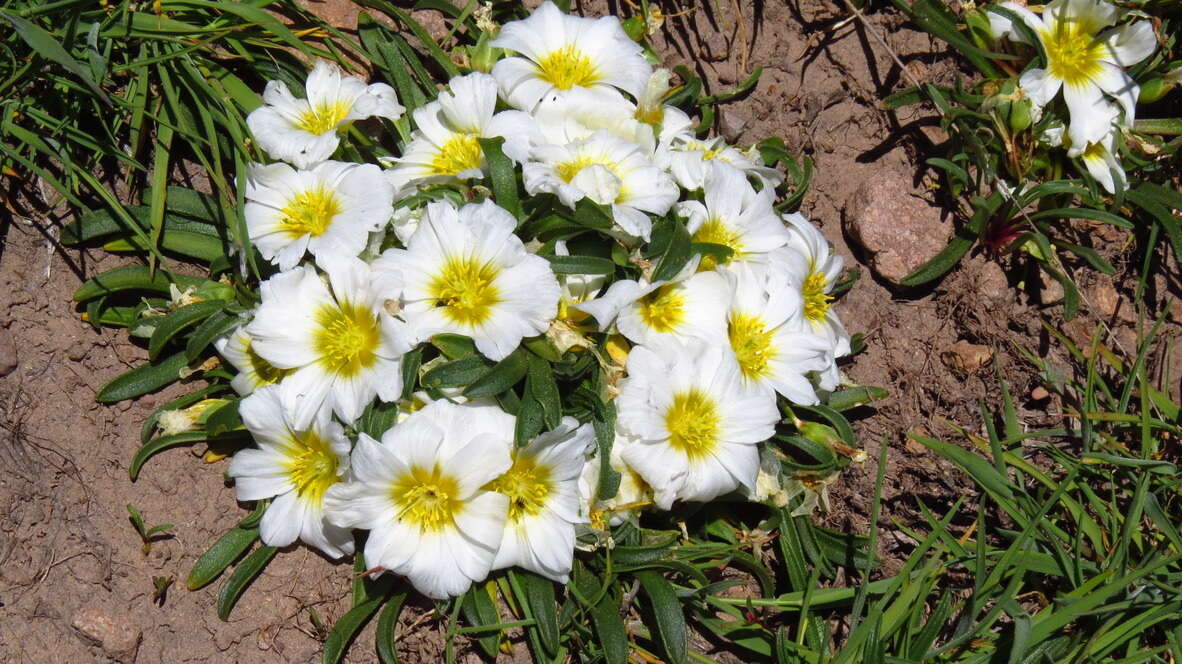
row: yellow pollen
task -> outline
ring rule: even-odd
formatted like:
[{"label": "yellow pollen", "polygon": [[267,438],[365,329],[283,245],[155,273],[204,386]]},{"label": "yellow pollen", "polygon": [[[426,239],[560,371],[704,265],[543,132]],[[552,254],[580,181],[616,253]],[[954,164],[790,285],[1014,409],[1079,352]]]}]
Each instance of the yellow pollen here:
[{"label": "yellow pollen", "polygon": [[360,371],[373,365],[377,358],[376,352],[380,342],[380,333],[378,319],[368,308],[345,302],[339,306],[325,305],[315,314],[317,328],[313,336],[313,344],[318,356],[318,361],[327,372],[347,377],[356,376]]},{"label": "yellow pollen", "polygon": [[430,164],[430,169],[433,174],[442,175],[456,175],[462,172],[480,168],[482,163],[483,155],[481,148],[475,135],[467,133],[456,134],[441,147],[440,151]]},{"label": "yellow pollen", "polygon": [[834,298],[826,293],[827,280],[824,273],[810,270],[809,276],[805,280],[802,290],[802,294],[804,301],[804,315],[809,321],[819,322],[826,317],[830,304]]},{"label": "yellow pollen", "polygon": [[571,44],[563,48],[553,51],[537,63],[537,68],[541,78],[562,90],[566,90],[576,86],[585,87],[591,87],[600,82],[601,76],[590,58],[579,51]]},{"label": "yellow pollen", "polygon": [[634,116],[637,121],[654,126],[661,124],[664,118],[664,111],[663,104],[642,105],[638,106]]},{"label": "yellow pollen", "polygon": [[1102,40],[1098,40],[1086,24],[1069,19],[1065,19],[1056,24],[1052,30],[1043,31],[1041,35],[1046,55],[1049,73],[1054,77],[1063,80],[1065,84],[1073,86],[1083,85],[1098,76],[1102,69],[1101,59],[1107,54],[1107,47]]},{"label": "yellow pollen", "polygon": [[436,300],[436,306],[444,309],[444,315],[454,323],[471,327],[483,325],[491,316],[493,307],[502,301],[499,290],[495,283],[499,270],[494,264],[479,261],[475,258],[451,256],[445,262],[442,270],[432,281],[429,288],[430,296]]},{"label": "yellow pollen", "polygon": [[305,235],[318,236],[326,231],[335,216],[341,213],[341,206],[334,191],[322,184],[300,192],[293,197],[288,205],[280,211],[282,230],[293,238],[299,238]]},{"label": "yellow pollen", "polygon": [[291,370],[280,369],[274,366],[258,355],[254,349],[252,344],[248,341],[245,346],[245,352],[248,363],[251,368],[257,376],[257,386],[262,386],[276,383],[293,371]]},{"label": "yellow pollen", "polygon": [[459,495],[459,484],[455,479],[442,473],[437,465],[430,470],[416,466],[398,478],[391,487],[391,497],[395,505],[399,519],[419,527],[421,531],[429,531],[436,532],[454,524],[454,515],[462,509],[463,503]]},{"label": "yellow pollen", "polygon": [[698,388],[692,388],[686,391],[675,394],[672,404],[665,413],[665,423],[670,435],[670,443],[673,448],[685,454],[692,460],[703,458],[712,453],[719,443],[720,425],[721,418],[714,400]]},{"label": "yellow pollen", "polygon": [[523,517],[537,515],[545,506],[545,502],[551,491],[550,468],[537,464],[534,459],[521,454],[516,458],[512,467],[504,474],[487,485],[485,489],[503,494],[509,498],[509,521],[514,522],[520,521]]},{"label": "yellow pollen", "polygon": [[773,345],[773,331],[768,329],[760,317],[742,314],[732,315],[729,323],[728,334],[730,343],[735,353],[742,375],[749,380],[757,380],[769,375],[769,362],[775,355],[775,349]]},{"label": "yellow pollen", "polygon": [[647,295],[639,300],[640,316],[645,325],[657,332],[662,333],[672,332],[684,322],[685,316],[685,298],[680,288],[675,285],[666,285]]},{"label": "yellow pollen", "polygon": [[300,116],[299,120],[295,124],[296,128],[303,130],[316,135],[322,135],[334,131],[349,113],[352,106],[341,101],[334,101],[312,106]]},{"label": "yellow pollen", "polygon": [[289,479],[295,487],[298,496],[315,504],[320,504],[325,493],[329,488],[340,480],[338,473],[338,458],[328,442],[311,431],[297,434],[288,440],[289,444],[284,450],[288,458],[285,464]]},{"label": "yellow pollen", "polygon": [[[722,220],[714,217],[703,223],[693,235],[692,239],[697,242],[718,244],[730,248],[733,252],[730,258],[722,262],[728,262],[742,252],[741,235],[727,226]],[[699,271],[713,270],[719,262],[714,255],[704,255],[700,264]]]}]

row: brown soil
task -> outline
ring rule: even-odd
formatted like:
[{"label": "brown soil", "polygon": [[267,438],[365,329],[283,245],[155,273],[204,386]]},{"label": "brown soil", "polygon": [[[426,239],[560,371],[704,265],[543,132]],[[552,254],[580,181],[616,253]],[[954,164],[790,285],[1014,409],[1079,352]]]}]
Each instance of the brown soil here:
[{"label": "brown soil", "polygon": [[[318,662],[321,638],[309,617],[312,609],[328,624],[347,610],[351,566],[331,563],[302,547],[280,555],[241,600],[228,623],[215,617],[216,583],[195,593],[184,590],[184,579],[197,555],[245,514],[222,475],[224,464],[204,465],[200,447],[157,455],[137,482],[127,479],[127,462],[138,445],[140,423],[157,406],[191,388],[184,386],[109,408],[93,401],[97,387],[146,359],[144,349],[116,330],[96,331],[83,322],[69,297],[82,279],[121,262],[99,251],[64,250],[53,241],[61,223],[53,218],[17,219],[7,226],[0,262],[0,335],[11,335],[20,364],[0,384],[0,579],[0,660],[35,663],[101,661],[107,656],[73,624],[96,611],[142,635],[138,662]],[[839,3],[774,0],[758,3],[721,0],[668,20],[653,42],[669,63],[694,65],[715,93],[730,88],[758,64],[765,74],[751,95],[723,107],[723,123],[731,139],[744,143],[781,135],[793,151],[816,160],[816,176],[802,206],[851,265],[860,264],[841,230],[843,206],[861,182],[879,171],[896,171],[929,198],[922,163],[932,152],[934,118],[926,111],[885,112],[878,100],[904,86],[898,66],[869,30],[877,31],[918,80],[946,81],[957,74],[943,47],[890,11],[871,14],[868,27],[848,17]],[[894,292],[864,269],[862,279],[836,306],[848,329],[866,334],[867,350],[847,365],[848,376],[860,383],[885,387],[892,394],[857,422],[858,435],[873,461],[850,469],[832,489],[833,512],[819,517],[830,527],[866,533],[880,446],[889,446],[880,539],[885,575],[897,569],[913,544],[894,524],[918,525],[918,501],[938,511],[973,491],[963,476],[905,437],[914,430],[954,440],[946,421],[979,431],[979,402],[997,403],[997,370],[1024,405],[1019,415],[1033,427],[1055,421],[1060,409],[1052,400],[1026,404],[1036,381],[1013,346],[1047,352],[1039,336],[1038,307],[986,257],[975,256],[934,288],[910,293]],[[440,661],[440,621],[421,600],[404,613],[404,621],[417,624],[398,644],[405,662]],[[149,522],[175,526],[145,554],[124,510],[127,503],[140,508]],[[941,355],[962,340],[997,349],[990,363],[947,366]],[[355,26],[355,12],[336,1],[306,3],[345,27]],[[350,662],[374,662],[371,625],[350,653]],[[585,2],[583,13],[631,13],[622,3]],[[161,606],[153,602],[153,577],[177,578]],[[1111,318],[1127,349],[1129,324]],[[1073,328],[1085,334],[1096,320],[1090,313]],[[1097,282],[1095,293],[1109,294],[1112,285]],[[664,4],[666,15],[679,11],[673,2]],[[468,651],[459,661],[479,661]]]}]

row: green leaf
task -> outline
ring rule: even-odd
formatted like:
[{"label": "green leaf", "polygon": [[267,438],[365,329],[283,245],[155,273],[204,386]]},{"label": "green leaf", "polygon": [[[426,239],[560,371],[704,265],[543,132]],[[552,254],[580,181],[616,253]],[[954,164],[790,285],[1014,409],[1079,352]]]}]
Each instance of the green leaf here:
[{"label": "green leaf", "polygon": [[113,379],[101,388],[96,396],[96,400],[102,403],[113,403],[144,395],[167,385],[179,379],[181,370],[187,366],[187,359],[184,353],[178,353],[154,364],[144,364]]},{"label": "green leaf", "polygon": [[186,305],[170,313],[160,317],[155,322],[155,327],[149,342],[149,359],[154,360],[158,357],[160,352],[170,340],[184,329],[208,318],[215,313],[222,311],[228,303],[221,300],[207,300]]},{"label": "green leaf", "polygon": [[466,386],[486,372],[490,363],[482,357],[477,355],[472,355],[448,362],[434,367],[425,373],[420,380],[421,384],[425,387],[433,388]]},{"label": "green leaf", "polygon": [[243,428],[243,424],[239,409],[242,399],[234,399],[218,408],[210,414],[205,421],[205,432],[212,437],[226,434]]},{"label": "green leaf", "polygon": [[691,236],[683,223],[673,220],[671,226],[671,232],[668,247],[659,258],[652,274],[652,281],[667,281],[678,275],[692,257],[692,247]]},{"label": "green leaf", "polygon": [[511,213],[520,221],[523,217],[521,206],[518,196],[518,181],[515,165],[502,151],[503,137],[492,137],[490,138],[478,138],[489,172],[488,178],[495,201],[498,205]]},{"label": "green leaf", "polygon": [[884,399],[889,396],[889,392],[883,388],[868,386],[860,386],[843,390],[830,394],[826,402],[829,407],[839,412],[847,410],[878,400]]},{"label": "green leaf", "polygon": [[376,630],[375,639],[377,652],[382,664],[399,664],[399,659],[396,652],[395,645],[396,630],[399,616],[407,598],[407,592],[398,592],[390,596],[379,617]]},{"label": "green leaf", "polygon": [[383,434],[393,426],[397,418],[399,408],[397,403],[373,401],[366,408],[358,419],[354,427],[359,433],[363,433],[379,441]]},{"label": "green leaf", "polygon": [[384,594],[367,599],[367,600],[346,612],[335,624],[324,644],[322,655],[322,664],[337,664],[341,661],[350,645],[358,633],[380,608],[387,598]]},{"label": "green leaf", "polygon": [[601,230],[610,229],[614,224],[614,219],[609,207],[596,203],[587,197],[585,197],[576,203],[574,215],[574,221],[584,227]]},{"label": "green leaf", "polygon": [[528,362],[526,391],[528,397],[535,399],[543,409],[546,431],[558,427],[562,417],[562,403],[556,380],[550,363],[533,353],[527,353],[526,357]]},{"label": "green leaf", "polygon": [[210,437],[205,431],[190,431],[159,437],[151,440],[139,448],[131,460],[129,467],[129,477],[134,481],[137,477],[144,463],[158,452],[175,446],[204,441]]},{"label": "green leaf", "polygon": [[258,527],[244,528],[239,526],[231,529],[216,541],[194,564],[186,583],[189,590],[196,590],[209,584],[248,550],[259,537]]},{"label": "green leaf", "polygon": [[630,646],[624,623],[621,617],[619,604],[610,593],[605,593],[598,603],[593,606],[590,611],[592,624],[600,646],[607,664],[627,664]]},{"label": "green leaf", "polygon": [[550,263],[551,269],[557,274],[611,275],[615,272],[615,263],[609,259],[590,256],[568,256],[546,255],[545,257]]},{"label": "green leaf", "polygon": [[202,278],[176,274],[169,274],[162,270],[158,270],[153,274],[147,266],[131,265],[113,269],[97,276],[82,284],[75,292],[73,296],[74,301],[81,302],[100,296],[123,291],[147,291],[168,294],[170,284],[176,284],[182,291],[188,287],[195,287],[208,280]]},{"label": "green leaf", "polygon": [[979,484],[994,497],[1013,502],[1014,497],[1012,488],[1007,478],[1003,477],[993,465],[978,455],[951,444],[909,433],[909,437],[951,461],[967,473]]},{"label": "green leaf", "polygon": [[470,337],[455,334],[446,333],[434,335],[429,342],[438,349],[445,356],[450,359],[456,359],[476,354],[475,344]]},{"label": "green leaf", "polygon": [[[159,245],[162,249],[207,263],[225,255],[226,250],[221,239],[204,234],[181,230],[166,230],[162,231]],[[136,237],[130,237],[110,241],[104,244],[103,249],[110,252],[141,252],[146,250],[147,244]]]},{"label": "green leaf", "polygon": [[265,568],[277,553],[278,548],[270,546],[263,546],[257,549],[238,565],[219,591],[216,605],[218,618],[228,622],[230,613],[242,594]]},{"label": "green leaf", "polygon": [[536,630],[543,648],[551,657],[557,654],[559,646],[559,634],[554,583],[550,580],[528,571],[516,570],[514,573],[520,581],[525,597],[519,599],[528,604],[535,625],[526,628]]},{"label": "green leaf", "polygon": [[463,391],[463,395],[473,399],[495,396],[513,387],[526,375],[528,364],[527,356],[529,353],[523,347],[518,348],[473,381]]},{"label": "green leaf", "polygon": [[[474,584],[464,596],[462,600],[462,610],[465,620],[472,626],[496,625],[502,621],[490,593],[490,588],[495,588],[495,582],[489,584]],[[495,659],[498,653],[498,649],[501,632],[496,631],[477,637],[477,643],[487,656]]]},{"label": "green leaf", "polygon": [[185,349],[185,355],[188,362],[194,362],[213,343],[238,325],[241,319],[237,316],[219,310],[209,317],[190,334]]},{"label": "green leaf", "polygon": [[12,25],[17,35],[31,48],[39,55],[59,64],[68,71],[78,77],[106,105],[111,106],[110,99],[81,64],[49,33],[34,23],[8,11],[0,11],[0,15]]},{"label": "green leaf", "polygon": [[647,570],[634,573],[648,601],[655,635],[665,659],[672,664],[684,664],[687,660],[688,638],[685,617],[673,586],[659,573]]}]

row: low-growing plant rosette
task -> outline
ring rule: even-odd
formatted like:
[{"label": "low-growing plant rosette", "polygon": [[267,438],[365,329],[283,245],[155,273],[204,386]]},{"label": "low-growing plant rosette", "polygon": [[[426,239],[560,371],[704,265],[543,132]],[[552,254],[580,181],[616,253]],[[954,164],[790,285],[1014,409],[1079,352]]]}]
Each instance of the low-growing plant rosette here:
[{"label": "low-growing plant rosette", "polygon": [[[431,100],[416,89],[363,81],[322,60],[314,64],[303,98],[275,80],[246,120],[264,160],[243,165],[243,220],[234,234],[238,256],[215,259],[210,280],[134,269],[101,275],[78,291],[92,321],[125,325],[148,341],[153,362],[115,380],[99,394],[107,402],[135,396],[198,373],[211,384],[164,407],[144,427],[144,445],[132,463],[133,478],[153,454],[174,445],[206,441],[209,462],[231,456],[226,473],[241,501],[259,501],[257,511],[198,561],[189,587],[210,583],[258,540],[262,544],[234,569],[218,602],[222,617],[280,547],[308,546],[335,560],[352,553],[373,597],[399,579],[436,601],[455,598],[467,621],[497,632],[486,580],[526,605],[531,649],[552,659],[558,645],[542,621],[553,618],[554,582],[568,585],[583,605],[611,585],[613,551],[674,548],[664,532],[721,506],[736,510],[731,532],[746,518],[771,529],[826,502],[825,488],[851,460],[863,460],[843,411],[883,395],[845,380],[839,365],[860,346],[840,321],[832,300],[852,284],[828,241],[794,206],[809,178],[775,140],[744,149],[698,131],[687,110],[705,108],[685,70],[681,87],[613,17],[581,19],[548,4],[479,38],[486,71],[458,71]],[[138,306],[114,308],[107,296],[164,289]],[[655,602],[667,600],[659,577],[639,577]],[[751,558],[736,543],[724,557]]]}]

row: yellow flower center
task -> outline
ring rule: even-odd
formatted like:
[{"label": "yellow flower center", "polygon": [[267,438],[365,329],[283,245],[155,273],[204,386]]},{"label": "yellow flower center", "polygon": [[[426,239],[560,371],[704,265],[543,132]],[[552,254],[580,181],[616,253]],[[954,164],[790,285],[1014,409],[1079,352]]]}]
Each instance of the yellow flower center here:
[{"label": "yellow flower center", "polygon": [[732,315],[729,323],[728,334],[730,343],[735,353],[742,375],[749,380],[757,380],[769,374],[769,362],[775,355],[775,349],[773,345],[773,331],[768,329],[760,317],[742,314]]},{"label": "yellow flower center", "polygon": [[278,368],[268,362],[260,356],[255,351],[252,344],[248,341],[245,347],[245,353],[250,367],[257,377],[257,383],[256,387],[273,384],[277,382],[293,371]]},{"label": "yellow flower center", "polygon": [[377,358],[376,352],[380,342],[380,332],[378,319],[368,308],[346,302],[339,306],[325,305],[316,314],[317,329],[313,336],[314,347],[319,357],[319,362],[327,372],[347,377],[355,376],[363,369],[372,366]]},{"label": "yellow flower center", "polygon": [[826,317],[830,304],[834,298],[826,293],[827,281],[824,273],[810,270],[810,274],[805,280],[802,290],[802,294],[804,301],[804,315],[809,321],[820,322]]},{"label": "yellow flower center", "polygon": [[432,161],[430,167],[432,173],[442,175],[455,175],[465,171],[480,168],[483,157],[481,148],[475,135],[467,133],[457,134],[446,142]]},{"label": "yellow flower center", "polygon": [[312,106],[303,113],[295,124],[295,127],[316,135],[322,135],[334,131],[350,112],[351,105],[341,101],[334,101]]},{"label": "yellow flower center", "polygon": [[537,64],[538,71],[541,78],[560,89],[566,90],[575,86],[590,87],[600,82],[601,76],[590,58],[583,54],[571,44],[561,49],[555,50],[540,60]]},{"label": "yellow flower center", "polygon": [[445,316],[454,323],[471,327],[477,327],[485,323],[490,318],[493,307],[502,301],[495,281],[500,271],[494,264],[479,261],[472,257],[452,257],[446,259],[442,270],[433,280],[429,288],[430,296],[436,300],[436,306],[443,308]]},{"label": "yellow flower center", "polygon": [[[710,243],[722,245],[731,249],[733,253],[725,262],[729,261],[742,252],[741,234],[727,226],[723,221],[715,217],[709,219],[693,234],[692,239],[697,242]],[[700,264],[699,271],[707,271],[715,268],[719,261],[714,255],[704,255]]]},{"label": "yellow flower center", "polygon": [[533,516],[541,512],[551,491],[550,469],[537,463],[533,458],[521,454],[516,458],[512,467],[504,474],[487,485],[486,489],[500,493],[509,498],[509,521],[518,522],[525,516]]},{"label": "yellow flower center", "polygon": [[281,227],[291,238],[299,238],[305,235],[318,236],[325,232],[335,216],[341,213],[341,205],[334,191],[322,184],[300,192],[293,197],[286,207],[281,210]]},{"label": "yellow flower center", "polygon": [[670,443],[673,448],[685,454],[691,459],[700,459],[712,453],[719,443],[721,418],[714,400],[700,389],[692,388],[686,391],[675,394],[672,404],[665,414],[665,423],[670,435]]},{"label": "yellow flower center", "polygon": [[1107,53],[1105,43],[1096,39],[1087,25],[1081,22],[1068,19],[1056,24],[1053,29],[1044,31],[1041,35],[1047,60],[1049,73],[1054,77],[1063,80],[1066,85],[1078,86],[1087,83],[1098,75],[1102,70],[1101,60]]},{"label": "yellow flower center", "polygon": [[285,464],[290,481],[294,484],[298,497],[319,505],[325,493],[329,488],[340,480],[338,473],[338,458],[328,442],[312,432],[304,432],[296,435],[289,440],[290,445],[285,449],[288,459]]},{"label": "yellow flower center", "polygon": [[463,503],[459,496],[459,484],[454,478],[443,473],[437,465],[430,470],[415,466],[398,478],[391,488],[391,497],[395,505],[399,519],[419,527],[421,531],[436,532],[454,524],[454,514],[462,509]]},{"label": "yellow flower center", "polygon": [[685,300],[683,292],[675,285],[665,285],[640,299],[639,306],[641,319],[646,326],[659,333],[665,333],[672,332],[685,321]]}]

